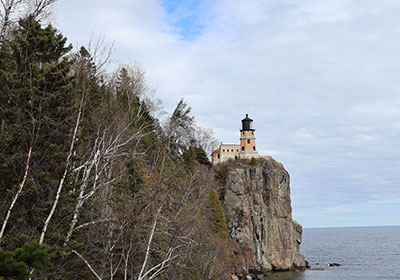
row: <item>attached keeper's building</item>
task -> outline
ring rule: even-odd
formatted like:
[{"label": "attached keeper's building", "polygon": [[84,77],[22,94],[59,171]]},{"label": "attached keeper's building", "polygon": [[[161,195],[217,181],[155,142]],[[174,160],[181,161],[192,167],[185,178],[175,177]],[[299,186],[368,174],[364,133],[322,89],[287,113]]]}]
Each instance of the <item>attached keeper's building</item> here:
[{"label": "attached keeper's building", "polygon": [[221,143],[219,148],[215,150],[213,147],[212,157],[212,161],[213,165],[224,162],[230,159],[249,159],[258,157],[258,153],[256,149],[255,134],[255,130],[253,127],[253,120],[248,117],[247,113],[246,116],[242,121],[242,128],[240,131],[240,145],[234,144],[225,144]]}]

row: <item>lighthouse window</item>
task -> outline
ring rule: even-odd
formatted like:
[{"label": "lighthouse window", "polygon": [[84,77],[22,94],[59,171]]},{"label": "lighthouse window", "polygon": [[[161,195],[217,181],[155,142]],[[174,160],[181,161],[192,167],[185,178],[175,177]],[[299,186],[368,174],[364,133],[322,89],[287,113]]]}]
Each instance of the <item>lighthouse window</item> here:
[{"label": "lighthouse window", "polygon": [[232,152],[235,150],[231,149],[231,153]]},{"label": "lighthouse window", "polygon": [[253,148],[254,152],[256,149],[256,147],[254,145]]},{"label": "lighthouse window", "polygon": [[223,152],[225,152],[225,149],[223,149]]},{"label": "lighthouse window", "polygon": [[217,154],[218,160],[220,158],[220,154]]},{"label": "lighthouse window", "polygon": [[250,144],[250,139],[247,139],[247,143]]},{"label": "lighthouse window", "polygon": [[252,135],[254,135],[254,132],[252,130]]},{"label": "lighthouse window", "polygon": [[242,146],[242,152],[244,150],[244,146]]}]

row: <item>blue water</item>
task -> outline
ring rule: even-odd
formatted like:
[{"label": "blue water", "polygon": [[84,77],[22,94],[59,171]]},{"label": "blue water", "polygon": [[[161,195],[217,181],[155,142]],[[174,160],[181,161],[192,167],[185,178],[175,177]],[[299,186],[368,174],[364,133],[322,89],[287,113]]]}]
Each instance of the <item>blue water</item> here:
[{"label": "blue water", "polygon": [[[271,275],[265,279],[296,280],[353,280],[400,279],[400,226],[392,226],[390,227],[365,227],[343,228],[304,229],[301,251],[309,262],[312,268],[322,268],[322,271],[316,270],[307,270],[301,273],[288,273]],[[338,263],[342,265],[338,267],[329,267],[328,263]]]}]

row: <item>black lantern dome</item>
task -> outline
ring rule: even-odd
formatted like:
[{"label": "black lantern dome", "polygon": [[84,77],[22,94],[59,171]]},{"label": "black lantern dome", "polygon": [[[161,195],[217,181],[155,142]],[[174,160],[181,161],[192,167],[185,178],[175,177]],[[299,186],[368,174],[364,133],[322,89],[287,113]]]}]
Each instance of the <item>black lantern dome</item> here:
[{"label": "black lantern dome", "polygon": [[248,117],[248,114],[246,114],[246,117],[241,121],[242,123],[242,130],[252,131],[256,130],[253,127],[253,120]]}]

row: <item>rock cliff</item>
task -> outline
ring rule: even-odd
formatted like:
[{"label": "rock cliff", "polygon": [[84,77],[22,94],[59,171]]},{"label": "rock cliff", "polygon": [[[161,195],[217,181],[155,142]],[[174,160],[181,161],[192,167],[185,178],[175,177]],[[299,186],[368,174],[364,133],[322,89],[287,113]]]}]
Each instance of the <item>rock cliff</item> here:
[{"label": "rock cliff", "polygon": [[304,257],[300,252],[300,245],[302,241],[302,226],[292,219],[292,212],[290,196],[290,178],[288,173],[281,164],[270,158],[260,159],[255,167],[243,161],[235,163],[225,171],[224,182],[220,190],[220,195],[226,215],[229,237],[236,241],[242,252],[241,260],[244,265],[244,272],[256,277],[270,271],[300,269],[304,269],[305,265]]}]

